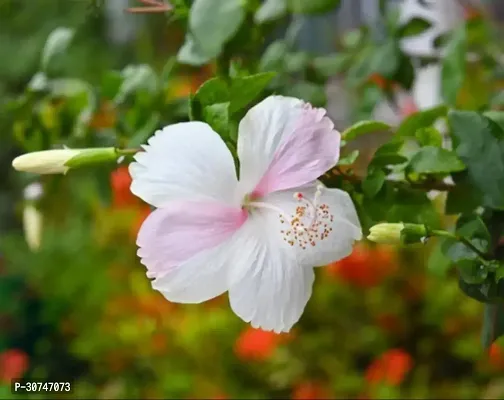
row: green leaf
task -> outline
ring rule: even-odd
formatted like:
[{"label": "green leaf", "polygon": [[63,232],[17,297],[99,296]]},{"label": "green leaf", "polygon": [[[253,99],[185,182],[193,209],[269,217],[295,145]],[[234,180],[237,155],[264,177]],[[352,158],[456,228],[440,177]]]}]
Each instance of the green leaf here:
[{"label": "green leaf", "polygon": [[445,105],[441,105],[415,113],[411,115],[404,119],[400,125],[397,130],[396,135],[400,137],[415,136],[417,130],[423,128],[431,127],[439,118],[446,116],[448,109]]},{"label": "green leaf", "polygon": [[352,65],[347,74],[350,84],[358,86],[365,82],[373,73],[375,73],[389,79],[393,78],[397,71],[400,64],[400,50],[396,41],[390,38],[388,41],[378,47],[374,46],[369,46],[363,49],[358,55]]},{"label": "green leaf", "polygon": [[276,75],[274,72],[266,72],[249,76],[234,78],[231,84],[231,103],[229,109],[229,113],[234,113],[245,107],[258,97]]},{"label": "green leaf", "polygon": [[443,139],[441,134],[436,128],[432,127],[424,127],[416,130],[415,137],[418,142],[420,146],[432,146],[441,147]]},{"label": "green leaf", "polygon": [[485,304],[482,334],[482,343],[485,348],[489,348],[492,343],[504,335],[504,304]]},{"label": "green leaf", "polygon": [[442,59],[441,88],[442,97],[448,105],[455,105],[457,100],[459,89],[462,85],[465,77],[466,59],[466,40],[465,27],[456,31],[447,44],[446,53]]},{"label": "green leaf", "polygon": [[455,153],[439,147],[429,146],[425,146],[420,149],[411,159],[408,165],[408,169],[419,174],[443,174],[465,170],[465,166]]},{"label": "green leaf", "polygon": [[436,276],[441,277],[445,277],[447,274],[452,264],[451,260],[444,255],[442,250],[442,246],[445,241],[446,240],[442,238],[438,238],[436,243],[435,243],[434,247],[430,253],[427,263],[427,267],[430,273]]},{"label": "green leaf", "polygon": [[317,73],[327,78],[332,77],[338,74],[343,72],[348,65],[351,60],[352,56],[351,54],[338,53],[329,55],[315,57],[312,62],[313,67]]},{"label": "green leaf", "polygon": [[261,24],[275,20],[284,17],[287,13],[287,0],[265,0],[256,12],[254,16],[254,20],[257,24]]},{"label": "green leaf", "polygon": [[457,111],[451,111],[448,116],[454,138],[454,147],[459,157],[468,169],[468,175],[473,185],[479,189],[484,195],[484,205],[497,209],[504,209],[504,133],[497,123],[490,119],[475,112]]},{"label": "green leaf", "polygon": [[[457,227],[456,231],[457,235],[467,238],[478,250],[485,253],[489,250],[490,240],[490,235],[486,226],[480,217],[471,215],[469,216],[461,217],[457,222]],[[444,254],[454,262],[465,259],[471,259],[476,260],[478,257],[476,253],[464,244],[458,241],[451,239],[446,239],[442,247]]]},{"label": "green leaf", "polygon": [[495,111],[491,110],[493,111],[488,111],[483,114],[485,116],[489,118],[499,125],[502,130],[504,130],[504,111]]},{"label": "green leaf", "polygon": [[196,43],[192,36],[187,35],[185,41],[183,45],[179,50],[177,56],[177,61],[182,64],[185,64],[193,66],[201,66],[207,64],[212,59],[212,55],[207,54],[200,45]]},{"label": "green leaf", "polygon": [[432,27],[432,24],[428,21],[422,18],[414,17],[404,25],[399,28],[398,32],[398,36],[402,38],[419,35],[423,33],[427,30]]},{"label": "green leaf", "polygon": [[203,111],[203,116],[205,121],[224,139],[229,136],[229,108],[230,102],[224,103],[216,103],[205,107]]},{"label": "green leaf", "polygon": [[354,150],[347,155],[339,159],[338,163],[337,164],[338,166],[342,166],[351,165],[355,162],[359,155],[359,150]]},{"label": "green leaf", "polygon": [[456,262],[456,265],[460,276],[466,283],[471,284],[479,284],[484,282],[488,276],[488,272],[478,260],[470,259],[461,259]]},{"label": "green leaf", "polygon": [[308,1],[304,0],[288,0],[288,4],[290,9],[293,13],[300,14],[324,14],[332,11],[340,5],[341,0],[312,0]]},{"label": "green leaf", "polygon": [[362,182],[362,188],[363,192],[367,197],[372,198],[376,196],[383,186],[385,182],[386,176],[385,172],[381,168],[376,168],[369,171],[367,175]]},{"label": "green leaf", "polygon": [[279,40],[272,43],[268,46],[263,54],[259,63],[259,71],[282,71],[284,68],[284,61],[286,56],[288,52],[288,46],[283,40]]},{"label": "green leaf", "polygon": [[231,95],[230,90],[227,83],[224,79],[217,77],[208,80],[201,85],[196,92],[193,99],[199,101],[202,107],[218,103],[222,103],[230,101]]},{"label": "green leaf", "polygon": [[128,142],[126,148],[136,148],[143,144],[147,142],[148,138],[152,136],[155,132],[159,125],[161,118],[159,113],[155,111],[150,117],[143,127],[137,131],[134,135]]},{"label": "green leaf", "polygon": [[189,30],[198,46],[203,50],[205,54],[213,58],[220,54],[225,43],[229,41],[239,29],[245,17],[244,1],[240,0],[228,0],[224,1],[206,0],[194,0],[192,4],[189,16]]},{"label": "green leaf", "polygon": [[321,107],[326,105],[327,99],[325,89],[323,85],[321,85],[309,82],[298,82],[284,89],[284,95],[289,96],[300,98],[310,103],[316,107]]},{"label": "green leaf", "polygon": [[285,63],[286,71],[289,73],[296,73],[305,71],[310,62],[310,57],[308,53],[300,51],[301,52],[288,53],[286,56]]},{"label": "green leaf", "polygon": [[495,272],[495,282],[497,283],[504,278],[504,265],[502,264],[501,263]]},{"label": "green leaf", "polygon": [[127,97],[129,95],[139,90],[143,89],[153,93],[159,89],[159,82],[158,77],[154,70],[148,64],[142,64],[140,65],[132,65],[125,67],[121,73],[123,78],[121,85],[114,99],[114,103],[121,104]]},{"label": "green leaf", "polygon": [[393,165],[402,164],[408,161],[408,159],[402,155],[398,154],[403,146],[403,142],[399,140],[396,140],[391,142],[386,143],[378,148],[373,156],[373,158],[370,163],[370,166],[377,167],[385,167],[389,165]]},{"label": "green leaf", "polygon": [[49,36],[45,44],[44,48],[42,52],[41,65],[42,70],[47,70],[48,67],[51,61],[54,56],[61,53],[65,51],[70,43],[74,35],[74,30],[69,28],[63,27],[59,27],[52,31]]},{"label": "green leaf", "polygon": [[364,134],[380,132],[387,131],[392,127],[384,122],[369,120],[371,121],[361,121],[356,123],[345,130],[342,134],[342,138],[348,141],[355,139],[355,138]]},{"label": "green leaf", "polygon": [[463,171],[465,172],[452,174],[452,178],[456,184],[453,189],[448,192],[445,205],[445,213],[448,215],[453,215],[466,213],[470,213],[479,207],[482,202],[482,193],[476,188],[475,188],[469,180],[467,171]]}]

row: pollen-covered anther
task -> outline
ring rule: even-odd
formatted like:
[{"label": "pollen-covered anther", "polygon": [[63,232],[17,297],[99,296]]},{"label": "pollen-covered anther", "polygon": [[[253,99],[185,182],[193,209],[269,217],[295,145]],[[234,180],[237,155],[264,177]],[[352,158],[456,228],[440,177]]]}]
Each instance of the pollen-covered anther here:
[{"label": "pollen-covered anther", "polygon": [[[332,222],[334,217],[330,211],[330,207],[326,203],[318,204],[322,193],[323,186],[318,186],[312,201],[307,198],[300,192],[296,192],[293,197],[303,204],[296,207],[294,213],[287,218],[291,229],[280,231],[287,242],[287,236],[294,237],[294,243],[297,243],[302,249],[306,249],[307,245],[316,246],[319,240],[323,240],[327,238],[332,230],[329,226],[329,222]],[[281,221],[286,217],[282,216]]]}]

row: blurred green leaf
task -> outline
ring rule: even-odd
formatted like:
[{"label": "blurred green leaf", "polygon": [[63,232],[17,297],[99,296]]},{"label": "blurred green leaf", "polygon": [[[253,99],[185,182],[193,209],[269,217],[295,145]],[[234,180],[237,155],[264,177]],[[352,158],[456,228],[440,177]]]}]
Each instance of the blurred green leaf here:
[{"label": "blurred green leaf", "polygon": [[504,132],[496,122],[476,112],[456,111],[451,111],[448,116],[454,138],[454,146],[457,153],[460,158],[468,168],[469,176],[474,186],[480,189],[485,194],[484,203],[490,207],[498,209],[504,209]]},{"label": "blurred green leaf", "polygon": [[426,127],[417,129],[415,133],[415,137],[418,142],[421,146],[429,146],[442,147],[443,138],[441,133],[435,127],[429,126],[431,127]]},{"label": "blurred green leaf", "polygon": [[137,148],[141,145],[147,142],[147,141],[155,132],[159,125],[161,118],[159,113],[155,111],[150,117],[146,123],[138,130],[136,132],[133,137],[131,137],[127,143],[127,148]]},{"label": "blurred green leaf", "polygon": [[213,58],[219,55],[225,43],[229,41],[238,30],[242,23],[245,17],[244,1],[238,0],[226,0],[225,2],[210,0],[194,0],[191,6],[189,17],[189,29],[192,35],[192,38],[207,56]]},{"label": "blurred green leaf", "polygon": [[359,121],[348,128],[342,133],[342,137],[347,141],[353,140],[357,137],[365,134],[372,133],[387,131],[391,128],[388,124],[378,121]]},{"label": "blurred green leaf", "polygon": [[450,39],[447,45],[446,53],[442,59],[441,93],[443,98],[447,104],[452,106],[456,104],[458,93],[464,81],[466,64],[466,39],[465,28],[459,28]]},{"label": "blurred green leaf", "polygon": [[326,105],[327,99],[325,89],[323,85],[316,84],[311,82],[301,81],[302,82],[297,82],[285,88],[284,95],[289,96],[296,97],[302,99],[316,107],[322,107]]},{"label": "blurred green leaf", "polygon": [[343,72],[348,65],[351,60],[351,54],[337,53],[337,54],[321,56],[315,57],[312,62],[313,66],[316,72],[327,78],[332,77],[338,74]]},{"label": "blurred green leaf", "polygon": [[130,65],[123,69],[122,73],[123,80],[114,99],[114,103],[121,104],[127,97],[129,95],[140,89],[144,89],[151,93],[156,93],[159,89],[159,80],[157,75],[149,65],[143,64],[139,65]]},{"label": "blurred green leaf", "polygon": [[274,71],[281,72],[284,68],[284,61],[286,56],[288,52],[288,46],[283,40],[278,40],[273,42],[267,47],[262,56],[259,63],[259,71]]},{"label": "blurred green leaf", "polygon": [[399,28],[398,32],[398,36],[402,38],[407,37],[420,35],[433,26],[429,21],[418,17],[414,17],[405,24]]},{"label": "blurred green leaf", "polygon": [[442,250],[442,246],[445,240],[441,238],[438,238],[432,250],[429,255],[427,263],[427,267],[430,273],[439,277],[445,277],[447,274],[452,264],[452,261],[444,255]]},{"label": "blurred green leaf", "polygon": [[428,128],[432,125],[440,118],[446,116],[448,109],[445,105],[441,105],[421,111],[412,114],[402,121],[397,130],[396,135],[400,137],[415,136],[417,130],[423,128]]},{"label": "blurred green leaf", "polygon": [[177,61],[182,64],[185,64],[193,66],[201,66],[208,63],[213,57],[213,56],[206,53],[201,46],[197,44],[195,40],[192,36],[188,34],[183,45],[179,50],[177,54]]},{"label": "blurred green leaf", "polygon": [[256,12],[254,17],[254,21],[258,24],[262,24],[268,22],[284,17],[287,13],[287,0],[265,0]]},{"label": "blurred green leaf", "polygon": [[370,198],[373,198],[382,188],[386,178],[386,174],[381,168],[375,168],[370,170],[367,175],[362,182],[362,189],[365,195]]},{"label": "blurred green leaf", "polygon": [[414,154],[407,167],[414,172],[421,174],[441,174],[455,172],[464,170],[466,167],[454,152],[438,147],[430,146],[426,146],[421,148],[418,152]]},{"label": "blurred green leaf", "polygon": [[65,51],[70,43],[74,35],[74,30],[69,28],[64,27],[60,27],[51,32],[45,44],[44,48],[42,52],[41,65],[42,70],[47,70],[52,59],[56,55],[61,53]]},{"label": "blurred green leaf", "polygon": [[332,11],[337,8],[340,4],[341,0],[313,0],[309,1],[301,0],[287,0],[289,4],[289,7],[293,13],[300,14],[321,14],[326,13]]},{"label": "blurred green leaf", "polygon": [[359,150],[354,150],[345,156],[340,158],[337,165],[339,166],[343,166],[352,165],[357,159],[359,155]]}]

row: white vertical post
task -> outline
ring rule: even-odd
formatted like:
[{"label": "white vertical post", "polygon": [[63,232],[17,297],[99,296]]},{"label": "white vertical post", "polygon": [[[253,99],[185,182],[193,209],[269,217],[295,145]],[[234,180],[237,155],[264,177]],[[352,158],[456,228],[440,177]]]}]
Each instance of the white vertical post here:
[{"label": "white vertical post", "polygon": [[[439,49],[434,48],[434,41],[436,37],[451,30],[458,24],[463,21],[463,15],[461,7],[456,0],[403,0],[400,7],[401,20],[405,22],[415,17],[425,19],[431,23],[433,26],[423,33],[417,36],[404,39],[402,43],[402,48],[405,53],[413,57],[439,57]],[[413,87],[412,94],[419,110],[435,106],[442,102],[440,90],[441,71],[441,67],[440,63],[435,63],[425,67],[416,67],[416,78]]]}]

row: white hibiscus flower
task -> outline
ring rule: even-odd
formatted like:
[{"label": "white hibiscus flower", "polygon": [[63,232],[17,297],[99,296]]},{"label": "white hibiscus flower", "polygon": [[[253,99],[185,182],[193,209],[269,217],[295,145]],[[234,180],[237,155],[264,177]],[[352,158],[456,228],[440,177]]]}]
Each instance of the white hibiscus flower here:
[{"label": "white hibiscus flower", "polygon": [[338,162],[341,137],[323,109],[314,108],[298,99],[272,95],[252,108],[240,122],[237,152],[240,162],[240,177],[238,181],[232,155],[218,134],[203,122],[187,122],[168,126],[155,134],[130,166],[132,179],[131,192],[157,208],[145,221],[138,234],[138,254],[153,280],[152,286],[172,302],[197,303],[206,301],[228,291],[231,307],[238,316],[256,328],[286,333],[299,319],[311,295],[315,266],[324,265],[350,255],[354,241],[362,239],[361,227],[351,198],[345,191],[324,188],[316,179]]}]

